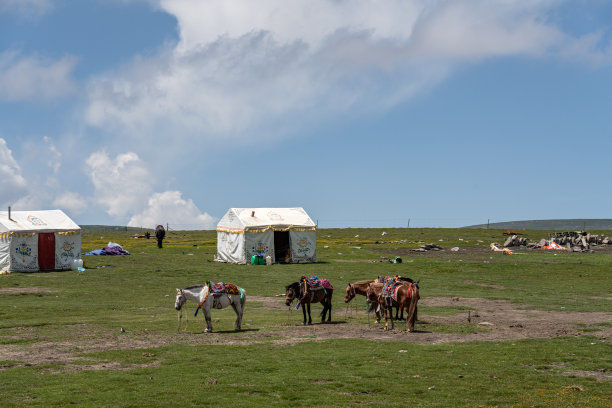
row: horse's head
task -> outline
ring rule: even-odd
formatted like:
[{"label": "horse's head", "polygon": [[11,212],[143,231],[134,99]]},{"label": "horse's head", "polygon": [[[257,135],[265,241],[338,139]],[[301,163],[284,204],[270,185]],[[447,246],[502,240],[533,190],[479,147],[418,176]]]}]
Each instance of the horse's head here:
[{"label": "horse's head", "polygon": [[377,302],[381,291],[383,286],[385,285],[377,283],[373,283],[368,286],[366,293],[366,300],[369,302]]},{"label": "horse's head", "polygon": [[285,292],[286,297],[285,302],[287,306],[290,306],[294,299],[298,297],[299,295],[299,285],[298,281],[286,286],[286,294]]},{"label": "horse's head", "polygon": [[349,282],[347,287],[346,292],[344,299],[345,303],[347,303],[351,301],[356,295],[355,289],[354,285]]},{"label": "horse's head", "polygon": [[177,293],[175,303],[175,309],[180,311],[182,307],[186,302],[187,300],[183,289],[178,289],[177,287]]}]

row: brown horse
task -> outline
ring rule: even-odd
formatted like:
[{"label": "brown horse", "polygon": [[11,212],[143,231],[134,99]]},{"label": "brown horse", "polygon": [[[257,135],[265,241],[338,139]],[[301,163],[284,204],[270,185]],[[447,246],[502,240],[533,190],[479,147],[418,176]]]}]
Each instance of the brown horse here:
[{"label": "brown horse", "polygon": [[[371,283],[385,283],[383,282],[379,282],[380,277],[375,280],[364,280],[353,283],[348,283],[344,299],[345,303],[349,302],[358,294],[365,296],[367,296],[368,287]],[[370,303],[369,311],[374,310],[376,315],[376,323],[380,323],[381,316],[378,307],[378,301],[367,299],[368,303]],[[396,309],[395,320],[404,320],[403,316],[404,310],[400,305],[394,302],[394,306]],[[399,278],[400,283],[406,284],[413,282],[410,278]]]},{"label": "brown horse", "polygon": [[419,293],[418,282],[413,283],[401,284],[397,290],[395,300],[391,297],[386,297],[383,293],[384,284],[375,283],[370,284],[366,296],[369,301],[377,301],[383,311],[385,319],[385,330],[388,330],[388,320],[391,320],[391,329],[394,329],[394,325],[392,313],[393,306],[396,305],[401,308],[406,308],[408,312],[406,327],[410,332],[414,332],[414,327],[417,317],[417,304],[420,297]]},{"label": "brown horse", "polygon": [[[331,314],[333,289],[321,288],[316,290],[312,289],[309,284],[303,281],[301,282],[295,282],[286,286],[286,298],[285,302],[287,306],[290,306],[294,299],[298,299],[298,303],[297,307],[301,306],[304,316],[303,325],[312,324],[311,312],[310,303],[321,303],[323,306],[323,310],[321,313],[321,323],[325,323],[325,317],[328,312],[328,317],[327,322],[331,322]],[[308,323],[306,319],[306,310],[308,313]]]},{"label": "brown horse", "polygon": [[[347,287],[346,292],[344,299],[344,303],[349,303],[357,294],[361,295],[366,296],[369,287],[371,283],[374,283],[374,280],[363,280],[357,282],[351,283],[349,282]],[[371,309],[375,310],[376,316],[376,323],[379,323],[381,318],[380,314],[378,310],[378,302],[376,299],[375,303],[371,304]]]}]

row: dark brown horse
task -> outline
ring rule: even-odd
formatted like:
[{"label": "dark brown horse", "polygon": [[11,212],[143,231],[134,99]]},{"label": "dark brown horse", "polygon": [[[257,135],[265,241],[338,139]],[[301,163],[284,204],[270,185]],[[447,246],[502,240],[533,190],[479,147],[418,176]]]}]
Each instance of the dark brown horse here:
[{"label": "dark brown horse", "polygon": [[[301,282],[295,282],[287,286],[286,287],[286,298],[285,302],[287,306],[290,306],[293,300],[297,299],[298,303],[297,307],[301,306],[304,316],[303,325],[312,324],[311,312],[310,303],[321,303],[323,306],[323,310],[321,313],[321,323],[325,323],[325,317],[328,312],[328,317],[327,322],[331,322],[331,314],[333,289],[326,288],[312,289],[308,283],[304,281]],[[308,322],[306,318],[306,311],[308,314]]]},{"label": "dark brown horse", "polygon": [[392,308],[396,305],[401,308],[407,308],[407,328],[410,332],[414,331],[414,327],[417,317],[417,304],[420,297],[419,293],[418,282],[403,284],[399,285],[395,293],[395,299],[386,296],[383,292],[384,284],[376,283],[370,284],[366,296],[369,301],[377,301],[383,311],[385,319],[385,330],[388,330],[388,321],[391,320],[391,329],[395,328],[392,316]]}]

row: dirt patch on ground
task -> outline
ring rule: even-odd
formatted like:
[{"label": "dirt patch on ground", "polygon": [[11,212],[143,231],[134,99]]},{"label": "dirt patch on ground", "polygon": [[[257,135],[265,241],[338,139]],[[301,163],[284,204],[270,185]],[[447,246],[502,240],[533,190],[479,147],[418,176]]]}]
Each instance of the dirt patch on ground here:
[{"label": "dirt patch on ground", "polygon": [[29,287],[31,288],[6,288],[0,289],[0,294],[35,294],[52,293],[56,293],[57,291],[41,288]]},{"label": "dirt patch on ground", "polygon": [[[254,328],[246,323],[241,333],[227,332],[203,333],[203,323],[201,319],[189,322],[188,329],[163,335],[144,332],[109,332],[87,325],[77,325],[70,327],[71,339],[57,342],[43,341],[27,344],[5,344],[0,349],[0,361],[12,361],[16,363],[0,365],[0,371],[26,365],[64,364],[66,370],[119,370],[135,368],[142,365],[123,365],[112,363],[79,364],[85,353],[110,350],[150,349],[169,345],[173,343],[235,345],[268,342],[279,344],[294,344],[300,342],[347,338],[426,344],[478,341],[505,341],[517,339],[544,338],[589,335],[609,343],[612,336],[612,313],[587,313],[556,311],[524,310],[507,301],[475,298],[440,297],[422,299],[418,305],[425,306],[459,307],[460,313],[446,316],[429,315],[421,311],[415,332],[408,333],[404,322],[396,322],[395,330],[383,331],[383,324],[375,324],[373,315],[363,324],[365,312],[352,309],[335,311],[332,324],[301,325],[302,313],[294,310],[288,313],[287,323]],[[251,296],[250,300],[262,302],[264,308],[288,310],[279,297],[263,297]],[[454,325],[462,324],[468,329],[461,333],[449,333],[437,332],[431,327],[440,327],[439,324]],[[34,328],[15,328],[15,338],[24,339],[35,337]],[[155,365],[155,355],[151,355],[151,365]],[[607,373],[598,373],[605,377]]]}]

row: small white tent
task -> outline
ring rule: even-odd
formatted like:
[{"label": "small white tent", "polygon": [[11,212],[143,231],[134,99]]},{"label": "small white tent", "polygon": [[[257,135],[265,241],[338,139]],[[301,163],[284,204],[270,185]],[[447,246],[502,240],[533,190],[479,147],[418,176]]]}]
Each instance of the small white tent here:
[{"label": "small white tent", "polygon": [[47,210],[45,211],[0,211],[0,270],[7,270],[13,272],[35,272],[41,270],[64,270],[71,269],[74,260],[81,258],[81,228],[60,210]]},{"label": "small white tent", "polygon": [[217,260],[221,262],[238,263],[242,264],[249,263],[253,255],[271,256],[272,262],[301,263],[316,262],[316,225],[308,215],[303,208],[230,208],[219,222],[217,226]]}]

